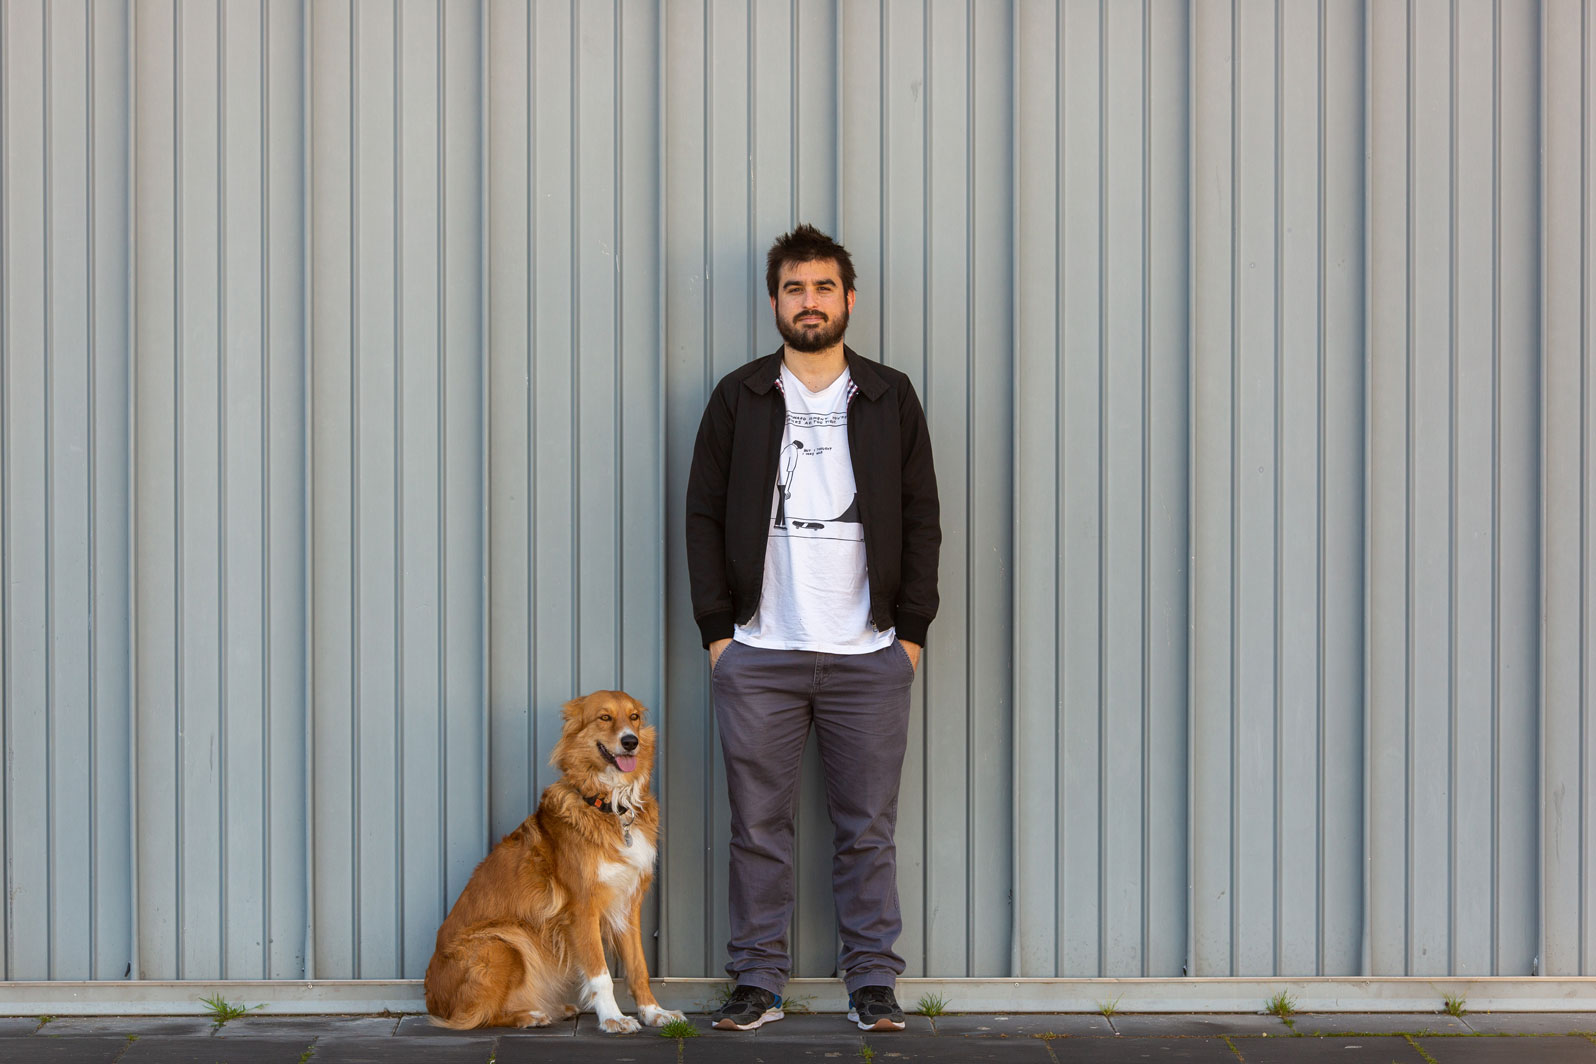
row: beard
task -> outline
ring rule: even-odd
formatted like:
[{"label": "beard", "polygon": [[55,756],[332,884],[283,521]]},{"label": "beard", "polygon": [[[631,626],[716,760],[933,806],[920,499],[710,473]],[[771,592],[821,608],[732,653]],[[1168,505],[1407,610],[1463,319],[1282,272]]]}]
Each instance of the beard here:
[{"label": "beard", "polygon": [[814,353],[832,346],[841,340],[848,325],[849,313],[845,308],[839,318],[823,320],[817,327],[808,327],[776,315],[776,324],[785,343],[794,350],[803,353]]}]

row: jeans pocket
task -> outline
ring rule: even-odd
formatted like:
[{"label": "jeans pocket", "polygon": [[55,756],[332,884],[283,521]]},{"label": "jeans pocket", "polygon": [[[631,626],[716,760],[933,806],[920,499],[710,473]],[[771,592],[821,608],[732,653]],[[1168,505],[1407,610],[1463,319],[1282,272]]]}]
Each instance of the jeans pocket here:
[{"label": "jeans pocket", "polygon": [[712,666],[711,673],[711,677],[712,681],[719,677],[725,665],[728,656],[734,648],[739,645],[736,640],[732,640],[723,650]]}]

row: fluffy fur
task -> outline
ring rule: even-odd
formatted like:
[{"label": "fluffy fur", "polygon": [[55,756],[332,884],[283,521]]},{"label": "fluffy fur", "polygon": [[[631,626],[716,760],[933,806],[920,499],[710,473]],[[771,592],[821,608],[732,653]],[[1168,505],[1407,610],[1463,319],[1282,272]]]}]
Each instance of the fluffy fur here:
[{"label": "fluffy fur", "polygon": [[[564,775],[544,791],[537,809],[479,864],[440,929],[425,979],[426,1004],[435,1024],[452,1028],[542,1026],[591,1005],[605,1031],[628,1034],[641,1026],[618,1008],[605,958],[605,945],[615,948],[643,1023],[658,1027],[683,1015],[661,1009],[651,991],[640,935],[640,906],[652,878],[659,814],[647,791],[655,752],[655,730],[644,723],[645,708],[624,692],[601,691],[565,703],[563,732],[550,760]],[[595,795],[614,808],[607,813],[590,802]]]}]

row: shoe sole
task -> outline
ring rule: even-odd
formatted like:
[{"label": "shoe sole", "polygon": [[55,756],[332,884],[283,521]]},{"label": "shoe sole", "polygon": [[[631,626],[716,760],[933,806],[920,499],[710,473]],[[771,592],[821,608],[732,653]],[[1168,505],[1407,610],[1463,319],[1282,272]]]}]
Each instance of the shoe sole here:
[{"label": "shoe sole", "polygon": [[767,1011],[757,1019],[745,1025],[738,1024],[729,1017],[723,1019],[712,1025],[713,1029],[742,1031],[753,1030],[768,1022],[774,1022],[784,1018],[784,1013],[780,1010],[771,1009]]},{"label": "shoe sole", "polygon": [[848,1019],[856,1024],[859,1029],[865,1031],[900,1031],[905,1029],[906,1021],[898,1022],[885,1017],[877,1021],[872,1025],[861,1021],[856,1011],[851,1011],[848,1015]]}]

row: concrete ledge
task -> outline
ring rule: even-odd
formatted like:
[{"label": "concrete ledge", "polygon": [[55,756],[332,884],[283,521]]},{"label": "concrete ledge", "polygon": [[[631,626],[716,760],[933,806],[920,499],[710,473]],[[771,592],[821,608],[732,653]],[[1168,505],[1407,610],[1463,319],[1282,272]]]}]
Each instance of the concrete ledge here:
[{"label": "concrete ledge", "polygon": [[[1469,1013],[1556,1012],[1596,1012],[1596,977],[1378,978],[1241,978],[1135,979],[899,979],[898,998],[911,1011],[922,995],[941,995],[948,1013],[1098,1013],[1110,1005],[1115,1013],[1262,1013],[1267,1000],[1284,991],[1298,1012],[1439,1013],[1445,995],[1465,998]],[[201,1015],[207,1010],[199,999],[216,994],[231,1003],[249,1006],[252,1015],[334,1015],[423,1013],[423,987],[419,980],[329,980],[325,981],[198,981],[0,982],[0,1016]],[[652,983],[664,1006],[698,1013],[712,1009],[725,982],[719,979],[661,978]],[[846,992],[836,979],[798,979],[789,984],[787,996],[820,1013],[846,1012]],[[630,1008],[630,1000],[621,993],[622,1008]]]}]

